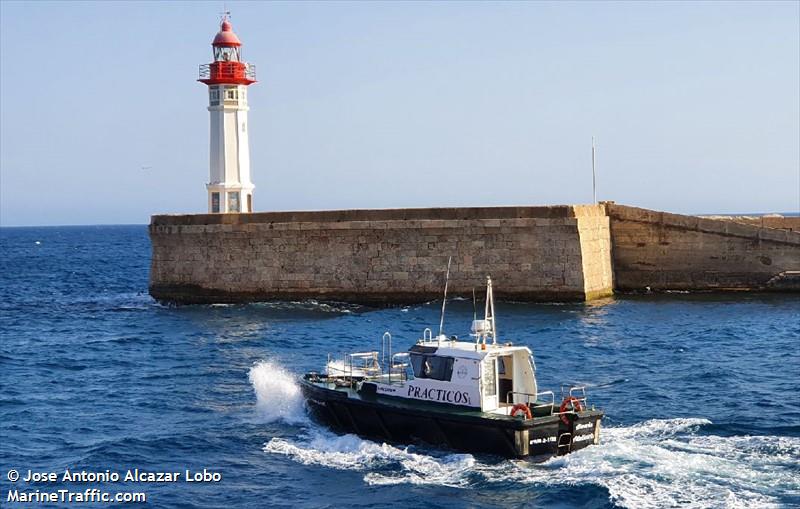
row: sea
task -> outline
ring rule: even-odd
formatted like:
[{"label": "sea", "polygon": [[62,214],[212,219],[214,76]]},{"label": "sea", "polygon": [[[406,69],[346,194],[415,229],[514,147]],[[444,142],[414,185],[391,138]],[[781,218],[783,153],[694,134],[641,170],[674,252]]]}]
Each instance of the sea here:
[{"label": "sea", "polygon": [[[377,309],[327,302],[279,302],[238,305],[164,306],[147,295],[150,247],[146,226],[0,228],[0,503],[1,507],[343,508],[668,508],[800,507],[800,297],[787,294],[700,294],[686,293],[623,295],[599,302],[567,304],[498,303],[497,319],[499,338],[533,349],[540,388],[557,390],[563,384],[586,385],[590,403],[605,410],[601,445],[539,463],[468,454],[423,444],[384,443],[332,431],[308,418],[296,381],[303,372],[322,368],[328,354],[379,349],[382,333],[391,331],[396,351],[413,345],[426,327],[438,327],[441,302]],[[25,503],[9,501],[10,492],[59,491],[144,492],[145,503]],[[181,482],[61,482],[64,472],[182,472]],[[445,323],[446,334],[466,335],[474,312],[471,300],[448,301]],[[58,473],[56,482],[23,481],[28,471]],[[216,481],[184,482],[184,471],[219,474]],[[9,481],[12,468],[22,477]]]}]

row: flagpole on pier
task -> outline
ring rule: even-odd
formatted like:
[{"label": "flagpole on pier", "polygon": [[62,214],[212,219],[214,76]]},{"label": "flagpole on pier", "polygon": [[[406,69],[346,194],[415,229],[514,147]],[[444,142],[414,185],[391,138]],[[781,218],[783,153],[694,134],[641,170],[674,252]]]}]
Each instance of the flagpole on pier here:
[{"label": "flagpole on pier", "polygon": [[596,174],[595,167],[596,157],[595,152],[596,154],[595,138],[596,137],[592,136],[592,178],[593,200],[594,205],[597,203],[596,184]]}]

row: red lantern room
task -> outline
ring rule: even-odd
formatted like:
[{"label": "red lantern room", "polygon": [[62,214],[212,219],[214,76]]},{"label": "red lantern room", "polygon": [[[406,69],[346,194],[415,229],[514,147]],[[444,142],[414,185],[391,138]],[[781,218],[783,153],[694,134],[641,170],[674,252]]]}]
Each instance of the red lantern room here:
[{"label": "red lantern room", "polygon": [[233,31],[232,26],[226,15],[221,22],[220,29],[212,42],[214,63],[200,65],[198,81],[211,85],[224,84],[249,85],[256,82],[256,74],[254,65],[243,62],[241,58],[241,42]]}]

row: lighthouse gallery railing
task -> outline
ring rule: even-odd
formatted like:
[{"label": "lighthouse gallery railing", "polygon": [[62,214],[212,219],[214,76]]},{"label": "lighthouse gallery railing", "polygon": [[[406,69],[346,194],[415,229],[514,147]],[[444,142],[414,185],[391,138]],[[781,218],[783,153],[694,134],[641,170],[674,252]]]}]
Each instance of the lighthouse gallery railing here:
[{"label": "lighthouse gallery railing", "polygon": [[211,64],[203,64],[199,66],[199,79],[202,80],[224,80],[228,79],[233,80],[241,79],[256,80],[256,66],[252,64],[248,64],[239,62],[215,62]]}]

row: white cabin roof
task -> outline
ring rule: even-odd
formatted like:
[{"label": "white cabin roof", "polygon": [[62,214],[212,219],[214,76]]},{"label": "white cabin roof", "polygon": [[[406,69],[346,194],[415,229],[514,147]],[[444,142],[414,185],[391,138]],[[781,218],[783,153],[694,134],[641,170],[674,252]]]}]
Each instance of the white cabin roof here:
[{"label": "white cabin roof", "polygon": [[524,346],[516,346],[505,344],[481,344],[472,342],[445,340],[440,341],[435,340],[416,343],[420,346],[437,348],[434,355],[448,356],[482,360],[488,355],[507,355],[518,351],[525,350],[530,356],[531,352],[530,349]]}]

